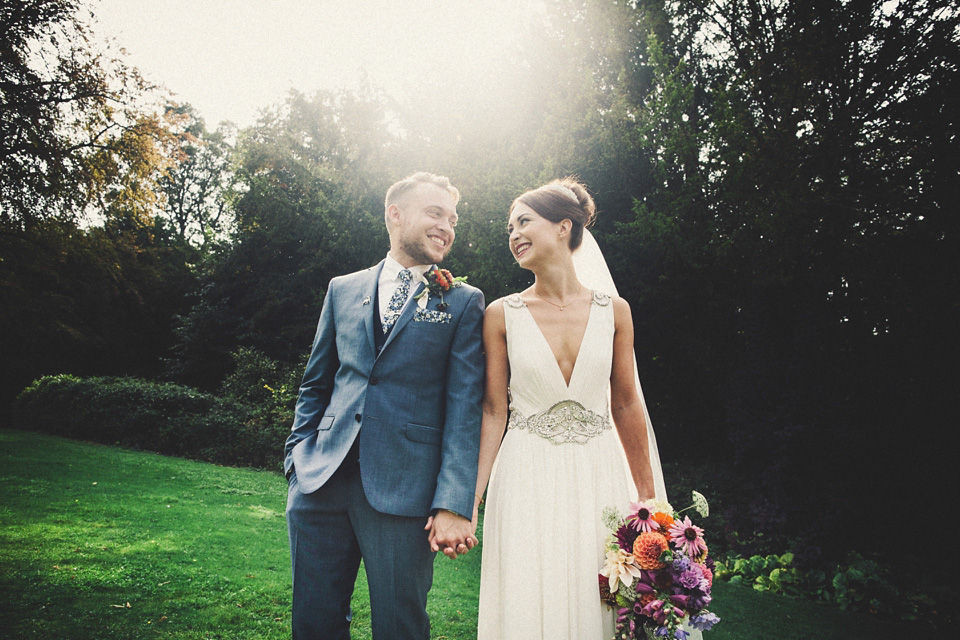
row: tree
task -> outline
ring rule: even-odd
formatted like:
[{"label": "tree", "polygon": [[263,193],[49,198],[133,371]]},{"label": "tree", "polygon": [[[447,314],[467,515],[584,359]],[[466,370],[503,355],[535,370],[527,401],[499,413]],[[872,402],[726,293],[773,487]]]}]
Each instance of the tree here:
[{"label": "tree", "polygon": [[[753,479],[754,527],[811,534],[834,512],[856,505],[860,516],[880,512],[880,500],[916,498],[917,485],[889,472],[907,450],[917,456],[957,415],[935,370],[948,370],[959,354],[948,337],[958,325],[958,277],[946,258],[958,252],[957,219],[946,213],[957,200],[958,13],[950,2],[781,2],[648,2],[644,10],[668,14],[673,30],[653,38],[648,52],[655,79],[650,98],[639,110],[639,129],[656,165],[656,186],[638,206],[632,230],[644,253],[658,257],[660,274],[650,302],[672,321],[658,333],[676,367],[709,373],[705,379],[673,375],[669,392],[707,399],[684,408],[676,397],[669,402],[688,423],[704,418],[704,409],[722,418],[709,426],[724,430],[730,455]],[[919,441],[904,442],[903,425],[909,419],[926,425]]]},{"label": "tree", "polygon": [[228,205],[228,194],[234,178],[229,166],[234,150],[228,139],[236,135],[231,125],[223,125],[214,132],[207,131],[204,121],[190,105],[171,105],[167,106],[165,117],[170,124],[176,145],[172,164],[160,179],[160,186],[165,198],[164,215],[171,223],[178,237],[202,251],[212,239],[225,238],[231,227],[230,209]]},{"label": "tree", "polygon": [[327,281],[332,277],[377,263],[388,247],[383,219],[383,197],[395,174],[386,159],[397,140],[388,132],[384,113],[376,95],[320,92],[310,98],[293,91],[283,105],[264,115],[256,125],[239,133],[236,172],[240,185],[235,203],[236,224],[229,241],[211,259],[198,303],[178,323],[179,340],[168,373],[179,381],[215,390],[234,364],[231,354],[239,347],[254,348],[285,364],[298,362],[311,343]]},{"label": "tree", "polygon": [[4,364],[0,373],[0,410],[34,379],[50,374],[157,376],[161,370],[161,358],[173,344],[173,316],[186,311],[184,294],[195,286],[194,276],[187,267],[183,248],[165,237],[161,228],[78,227],[73,221],[41,220],[19,234],[0,234],[0,347]]},{"label": "tree", "polygon": [[54,217],[74,219],[83,214],[86,206],[104,195],[116,177],[115,171],[125,163],[130,140],[137,137],[157,135],[155,119],[140,117],[138,100],[149,87],[136,71],[119,60],[92,51],[90,29],[79,15],[81,3],[77,0],[1,0],[0,5],[0,123],[0,226],[7,229],[18,228],[37,220]]},{"label": "tree", "polygon": [[148,86],[133,67],[95,51],[92,34],[78,0],[0,0],[0,103],[4,112],[0,124],[0,329],[5,365],[0,387],[0,402],[6,402],[37,375],[55,373],[156,375],[161,356],[172,344],[172,315],[183,312],[183,295],[195,285],[183,246],[155,218],[163,201],[157,184],[170,164],[172,135],[162,119],[149,111]]}]

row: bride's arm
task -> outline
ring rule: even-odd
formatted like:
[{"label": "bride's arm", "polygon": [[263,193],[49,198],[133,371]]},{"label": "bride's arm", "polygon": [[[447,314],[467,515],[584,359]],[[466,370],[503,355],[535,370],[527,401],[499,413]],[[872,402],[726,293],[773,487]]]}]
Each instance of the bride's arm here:
[{"label": "bride's arm", "polygon": [[479,504],[487,485],[506,425],[508,410],[508,388],[509,372],[503,302],[498,300],[487,307],[484,318],[483,329],[483,338],[486,370],[485,377],[485,391],[482,403],[482,418],[477,481],[475,495],[473,519],[474,531],[477,525]]},{"label": "bride's arm", "polygon": [[655,495],[653,473],[649,458],[649,445],[646,420],[644,414],[642,402],[636,387],[634,367],[634,335],[631,311],[627,302],[619,297],[613,299],[614,306],[615,328],[611,377],[611,413],[620,439],[625,451],[628,463],[640,500],[652,499]]}]

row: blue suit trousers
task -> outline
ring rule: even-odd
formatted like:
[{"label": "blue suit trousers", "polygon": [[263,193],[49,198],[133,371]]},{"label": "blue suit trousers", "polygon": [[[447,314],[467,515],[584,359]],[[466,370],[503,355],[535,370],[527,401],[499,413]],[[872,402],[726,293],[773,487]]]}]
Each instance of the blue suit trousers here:
[{"label": "blue suit trousers", "polygon": [[432,583],[434,554],[429,548],[424,518],[389,515],[374,510],[363,493],[358,462],[350,456],[320,490],[305,495],[299,491],[295,471],[290,480],[286,513],[293,569],[293,640],[349,640],[350,600],[362,556],[369,586],[373,639],[378,640],[429,640],[430,625],[426,610],[427,595]]}]

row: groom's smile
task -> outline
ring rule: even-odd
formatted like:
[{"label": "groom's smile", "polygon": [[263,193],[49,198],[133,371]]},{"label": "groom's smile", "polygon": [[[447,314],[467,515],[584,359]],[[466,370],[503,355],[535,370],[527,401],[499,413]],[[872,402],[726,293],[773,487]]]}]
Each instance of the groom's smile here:
[{"label": "groom's smile", "polygon": [[405,267],[427,264],[438,264],[445,258],[455,240],[455,227],[458,221],[455,199],[448,191],[430,183],[424,183],[419,185],[397,205],[392,205],[388,211],[394,224],[391,233],[391,253],[398,262]]}]

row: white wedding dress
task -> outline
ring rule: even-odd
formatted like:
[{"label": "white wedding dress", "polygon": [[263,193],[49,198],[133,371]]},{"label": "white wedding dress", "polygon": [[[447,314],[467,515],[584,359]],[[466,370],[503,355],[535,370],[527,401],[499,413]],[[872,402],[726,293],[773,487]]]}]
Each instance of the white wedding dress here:
[{"label": "white wedding dress", "polygon": [[[602,524],[602,511],[610,506],[625,514],[636,493],[623,450],[609,416],[609,385],[613,354],[614,316],[610,297],[618,292],[600,249],[589,230],[584,229],[582,245],[572,254],[577,276],[584,287],[594,291],[588,323],[568,386],[546,339],[518,294],[503,298],[510,376],[510,416],[507,430],[496,459],[488,488],[483,530],[478,640],[612,640],[617,614],[599,601],[599,572],[604,563],[604,546],[611,532]],[[648,429],[648,447],[656,500],[668,501],[656,440],[635,366],[635,381]],[[689,640],[702,640],[701,632],[687,628]]]},{"label": "white wedding dress", "polygon": [[507,431],[496,460],[488,489],[484,524],[478,635],[478,640],[608,640],[613,637],[616,613],[600,602],[598,584],[605,553],[604,545],[609,533],[602,521],[602,511],[609,506],[625,511],[635,492],[624,455],[609,414],[608,393],[613,351],[614,317],[610,296],[595,292],[584,336],[568,387],[546,339],[518,294],[503,299],[510,373],[510,417]]}]

